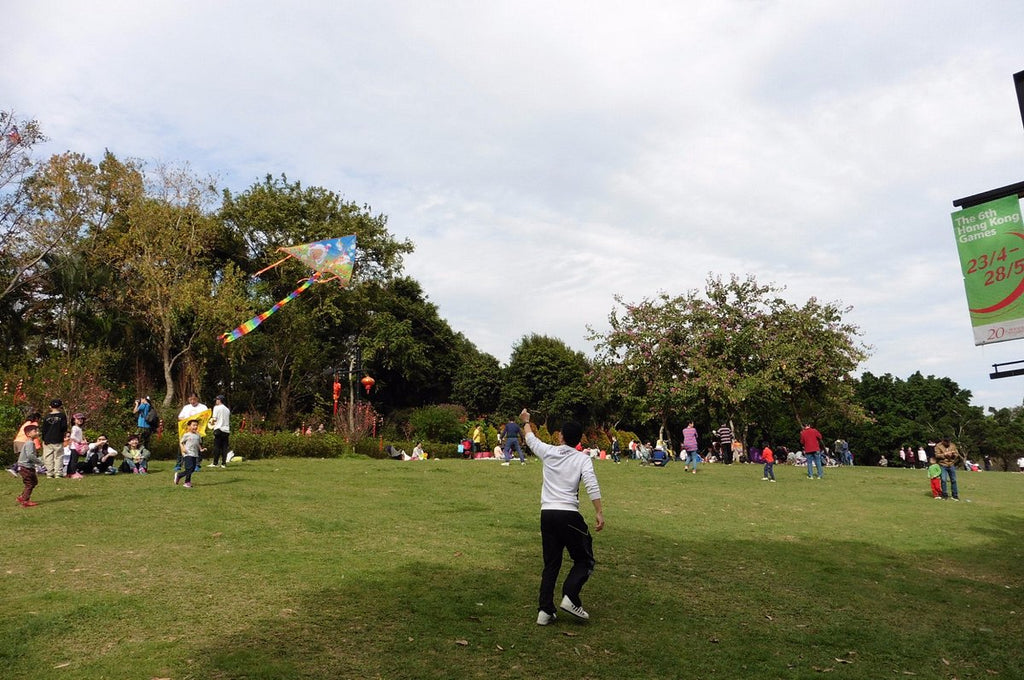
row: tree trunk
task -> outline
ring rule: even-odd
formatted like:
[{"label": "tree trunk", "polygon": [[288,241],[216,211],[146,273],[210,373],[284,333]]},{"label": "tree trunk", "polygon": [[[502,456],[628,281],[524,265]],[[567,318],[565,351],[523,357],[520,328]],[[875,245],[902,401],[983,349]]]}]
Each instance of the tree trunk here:
[{"label": "tree trunk", "polygon": [[173,365],[173,361],[171,357],[171,329],[169,324],[165,322],[163,330],[163,338],[161,350],[166,393],[162,404],[164,408],[170,407],[173,403],[175,396],[175,388],[172,371]]}]

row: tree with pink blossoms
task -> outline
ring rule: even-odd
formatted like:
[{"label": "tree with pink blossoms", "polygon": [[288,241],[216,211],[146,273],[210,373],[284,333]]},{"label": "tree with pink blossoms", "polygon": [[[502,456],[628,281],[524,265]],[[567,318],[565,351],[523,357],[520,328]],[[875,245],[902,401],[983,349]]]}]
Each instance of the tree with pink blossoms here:
[{"label": "tree with pink blossoms", "polygon": [[646,418],[665,429],[673,418],[702,411],[715,421],[735,420],[744,427],[770,413],[786,410],[797,423],[829,413],[857,421],[864,415],[854,403],[850,375],[867,356],[869,348],[859,341],[860,329],[842,318],[850,310],[839,303],[822,303],[813,298],[799,306],[784,299],[780,287],[733,275],[728,280],[709,275],[704,288],[673,296],[665,292],[637,303],[627,303],[619,296],[608,320],[610,329],[602,334],[591,329],[590,337],[597,349],[597,375],[606,390],[617,392],[621,404],[635,403]]}]

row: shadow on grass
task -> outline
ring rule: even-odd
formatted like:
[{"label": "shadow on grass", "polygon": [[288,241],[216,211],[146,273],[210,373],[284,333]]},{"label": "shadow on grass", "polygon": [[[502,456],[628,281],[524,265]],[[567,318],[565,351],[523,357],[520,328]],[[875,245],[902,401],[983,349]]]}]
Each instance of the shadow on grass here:
[{"label": "shadow on grass", "polygon": [[421,562],[390,563],[357,578],[302,594],[297,607],[251,623],[242,634],[205,641],[175,677],[238,678],[762,678],[816,678],[829,671],[842,678],[916,677],[1024,677],[1018,651],[1024,642],[1019,620],[1023,613],[1019,567],[1024,520],[1008,519],[980,529],[990,541],[983,547],[914,556],[880,546],[839,540],[813,542],[778,536],[757,540],[676,542],[645,531],[597,542],[598,568],[583,594],[594,619],[586,625],[560,619],[550,627],[535,626],[535,602],[539,571],[539,542],[532,533],[514,546],[507,570],[485,573],[456,556],[446,564]]}]

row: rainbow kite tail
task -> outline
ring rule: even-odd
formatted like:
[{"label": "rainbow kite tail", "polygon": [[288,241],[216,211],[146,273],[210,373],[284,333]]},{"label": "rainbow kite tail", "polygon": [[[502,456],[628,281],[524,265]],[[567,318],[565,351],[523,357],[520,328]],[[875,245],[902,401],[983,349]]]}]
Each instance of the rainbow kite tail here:
[{"label": "rainbow kite tail", "polygon": [[299,287],[266,311],[246,321],[233,330],[219,336],[223,343],[225,345],[244,336],[253,330],[286,304],[297,297],[319,279],[319,272],[303,281]]}]

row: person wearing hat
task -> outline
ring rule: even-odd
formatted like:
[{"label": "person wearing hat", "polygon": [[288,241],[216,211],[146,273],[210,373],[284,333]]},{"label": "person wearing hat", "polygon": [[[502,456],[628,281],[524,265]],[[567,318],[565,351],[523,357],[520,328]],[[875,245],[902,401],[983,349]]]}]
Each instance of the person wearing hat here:
[{"label": "person wearing hat", "polygon": [[[950,441],[950,436],[944,436],[940,442],[935,445],[934,459],[940,468],[940,483],[941,497],[948,500],[950,491],[954,501],[959,501],[956,473],[956,468],[961,456],[955,444]],[[947,490],[947,481],[950,485]]]},{"label": "person wearing hat", "polygon": [[135,474],[147,474],[148,462],[150,455],[150,451],[141,442],[140,435],[133,434],[128,437],[128,442],[122,452],[124,460],[131,472]]},{"label": "person wearing hat", "polygon": [[50,404],[50,411],[44,418],[40,427],[43,446],[43,458],[47,476],[51,478],[64,477],[65,473],[62,463],[62,456],[64,437],[68,430],[68,421],[66,415],[62,409],[63,405],[61,399],[53,399]]},{"label": "person wearing hat", "polygon": [[210,425],[213,430],[214,441],[213,448],[213,461],[209,467],[226,467],[227,457],[229,449],[230,421],[230,410],[225,404],[225,395],[218,395],[215,399]]}]

